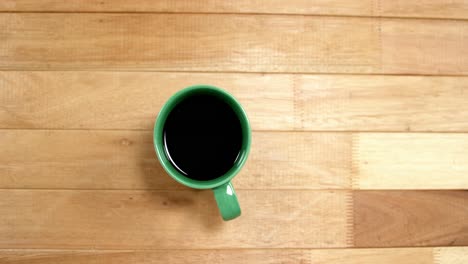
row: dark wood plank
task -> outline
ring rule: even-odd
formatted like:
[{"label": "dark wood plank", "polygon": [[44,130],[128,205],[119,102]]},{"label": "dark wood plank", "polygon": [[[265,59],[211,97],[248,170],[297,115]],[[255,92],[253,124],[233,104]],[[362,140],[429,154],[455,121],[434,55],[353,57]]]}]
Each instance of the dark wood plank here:
[{"label": "dark wood plank", "polygon": [[389,247],[412,246],[461,246],[468,245],[468,191],[355,191],[353,195],[354,207],[354,247]]}]

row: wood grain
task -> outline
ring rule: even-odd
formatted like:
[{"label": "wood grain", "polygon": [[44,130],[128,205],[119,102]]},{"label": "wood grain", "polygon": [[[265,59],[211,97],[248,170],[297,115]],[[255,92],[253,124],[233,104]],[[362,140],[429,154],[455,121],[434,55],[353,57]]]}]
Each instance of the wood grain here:
[{"label": "wood grain", "polygon": [[465,0],[453,0],[449,1],[441,0],[422,0],[414,1],[396,0],[390,1],[382,0],[378,0],[379,15],[383,16],[414,17],[443,18],[451,18],[468,19],[468,2]]},{"label": "wood grain", "polygon": [[362,1],[354,0],[350,1],[344,0],[315,0],[313,4],[306,0],[293,0],[287,3],[280,0],[241,0],[233,2],[220,0],[205,0],[200,2],[189,0],[180,0],[176,1],[164,0],[155,1],[147,0],[138,0],[129,2],[124,0],[100,0],[89,0],[85,2],[78,0],[71,0],[64,2],[57,0],[42,0],[40,3],[33,0],[5,0],[0,3],[0,11],[44,11],[67,12],[196,12],[219,13],[248,13],[317,14],[325,15],[329,14],[342,15],[368,15],[372,13],[373,5],[374,0],[366,0]]},{"label": "wood grain", "polygon": [[175,92],[187,86],[199,83],[206,83],[222,87],[237,97],[246,110],[254,130],[362,131],[468,131],[468,77],[456,77],[343,75],[311,75],[216,73],[110,72],[52,71],[48,72],[36,71],[0,71],[0,128],[116,129],[152,129],[155,117],[165,101]]},{"label": "wood grain", "polygon": [[293,0],[286,2],[279,0],[240,0],[236,1],[206,0],[202,2],[187,0],[180,0],[176,1],[164,0],[155,1],[147,0],[126,1],[122,0],[89,0],[85,1],[75,0],[62,1],[58,0],[2,0],[0,4],[0,11],[21,12],[45,12],[49,11],[60,12],[193,12],[216,13],[260,13],[324,15],[369,16],[414,17],[447,18],[455,18],[468,19],[468,4],[466,0],[454,0],[450,1],[438,0],[409,1],[401,0],[388,1],[382,0],[315,0],[312,5],[309,0]]},{"label": "wood grain", "polygon": [[360,73],[462,75],[468,72],[467,48],[468,34],[468,21],[420,20],[271,15],[169,14],[103,14],[81,13],[64,14],[56,13],[1,13],[0,18],[0,37],[4,40],[0,44],[0,69],[101,69],[136,70],[238,72]]},{"label": "wood grain", "polygon": [[442,248],[437,248],[433,250],[435,251],[434,258],[435,258],[434,262],[438,264],[461,264],[468,263],[468,248],[466,247],[453,247],[449,248],[445,247],[440,247]]},{"label": "wood grain", "polygon": [[378,131],[466,131],[468,127],[468,106],[465,102],[468,98],[468,79],[459,77],[398,76],[380,76],[318,75],[301,75],[296,78],[296,114],[300,113],[300,121],[298,128],[306,130]]},{"label": "wood grain", "polygon": [[382,35],[381,33],[382,50],[381,48],[382,70],[383,73],[394,73],[398,74],[411,73],[423,74],[428,73],[439,75],[448,74],[468,74],[468,58],[462,54],[468,54],[468,21],[421,20],[412,20],[408,23],[396,19],[382,21],[381,26]]},{"label": "wood grain", "polygon": [[71,249],[192,249],[267,248],[331,248],[351,246],[348,239],[350,235],[349,214],[351,199],[351,193],[343,191],[250,191],[242,190],[237,192],[244,213],[237,221],[225,222],[220,217],[211,191],[78,191],[0,190],[0,247],[4,249],[9,248],[51,249],[56,248]]},{"label": "wood grain", "polygon": [[[111,263],[115,264],[132,263],[185,263],[189,260],[193,263],[245,263],[274,264],[303,263],[324,264],[328,263],[343,264],[354,264],[371,263],[392,264],[396,263],[405,264],[440,264],[433,261],[432,254],[433,248],[400,248],[396,249],[346,249],[292,250],[288,249],[278,250],[274,249],[236,250],[153,250],[148,251],[114,250],[62,250],[58,251],[50,250],[0,250],[0,262],[19,264],[23,263],[34,264],[46,263],[51,264],[72,264],[81,263],[98,264]],[[440,248],[453,255],[456,250],[466,248]],[[461,262],[449,262],[453,264],[461,264]]]},{"label": "wood grain", "polygon": [[451,134],[391,133],[360,133],[353,136],[353,188],[360,189],[468,189],[468,134]]},{"label": "wood grain", "polygon": [[[76,13],[71,14],[49,13],[39,14],[23,13],[19,14],[3,13],[0,17],[0,36],[4,41],[0,42],[0,69],[110,69],[184,71],[278,72],[375,72],[379,70],[380,54],[380,40],[377,20],[364,18],[315,17],[301,16],[278,16],[191,14],[104,14]],[[462,68],[456,69],[457,74],[467,69]],[[437,52],[427,56],[438,56]]]},{"label": "wood grain", "polygon": [[[111,0],[2,0],[0,8],[0,263],[227,263],[352,263],[455,264],[468,263],[468,244],[468,159],[468,58],[468,0],[387,1],[381,0],[290,0],[189,1]],[[160,167],[153,151],[151,130],[157,113],[169,96],[185,86],[206,83],[222,87],[237,97],[247,111],[254,131],[251,155],[244,169],[234,181],[244,214],[232,222],[222,222],[211,191],[191,190],[176,183]]]},{"label": "wood grain", "polygon": [[[270,132],[253,132],[253,142],[249,159],[245,167],[234,181],[236,188],[243,189],[464,189],[468,186],[466,153],[468,139],[465,134],[433,133],[348,133]],[[2,130],[0,140],[1,149],[0,158],[0,188],[12,188],[35,189],[39,188],[68,189],[153,189],[158,190],[179,189],[184,188],[168,177],[157,161],[153,148],[151,131],[98,131],[76,130]]]},{"label": "wood grain", "polygon": [[4,128],[32,128],[139,129],[153,130],[155,117],[167,99],[181,89],[195,84],[209,84],[221,87],[234,95],[244,107],[254,130],[291,130],[294,126],[293,80],[290,76],[276,75],[246,74],[164,73],[138,72],[6,72],[0,72],[0,126]]},{"label": "wood grain", "polygon": [[409,246],[457,246],[468,245],[468,193],[464,191],[357,191],[353,193],[354,229],[353,233],[354,247],[386,247]]},{"label": "wood grain", "polygon": [[[148,131],[100,131],[2,130],[0,138],[2,149],[0,153],[0,188],[109,189],[155,189],[164,190],[185,188],[167,175],[158,162],[153,148],[152,133]],[[347,134],[282,132],[254,132],[251,151],[247,164],[234,180],[236,189],[339,189],[350,188],[350,166],[351,136]]]},{"label": "wood grain", "polygon": [[254,133],[250,157],[245,168],[233,182],[241,188],[253,188],[304,189],[349,189],[351,185],[351,170],[350,166],[351,144],[351,135],[342,133],[304,133],[300,132],[262,133]]}]

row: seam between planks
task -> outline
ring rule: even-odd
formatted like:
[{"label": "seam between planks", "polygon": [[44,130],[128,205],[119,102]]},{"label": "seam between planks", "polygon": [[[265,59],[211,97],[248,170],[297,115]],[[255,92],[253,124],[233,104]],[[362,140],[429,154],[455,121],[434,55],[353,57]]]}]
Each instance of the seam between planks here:
[{"label": "seam between planks", "polygon": [[[288,247],[284,248],[270,247],[245,247],[199,248],[57,248],[59,247],[51,248],[43,248],[39,247],[29,248],[27,247],[23,248],[19,247],[15,248],[0,248],[0,251],[11,252],[31,251],[32,252],[71,252],[69,251],[78,252],[145,252],[168,251],[200,251],[215,250],[228,251],[251,250],[291,251],[295,250],[320,251],[343,250],[359,250],[363,249],[378,250],[384,250],[415,249],[432,249],[433,255],[438,255],[438,261],[440,261],[440,249],[461,248],[467,248],[468,246],[391,246],[389,247],[317,247]],[[433,264],[441,264],[436,262],[433,258]]]},{"label": "seam between planks", "polygon": [[[131,68],[127,66],[118,67],[112,66],[108,67],[100,66],[89,66],[77,66],[79,67],[64,66],[47,68],[47,66],[16,66],[10,67],[0,66],[0,72],[8,72],[12,71],[17,72],[140,72],[163,73],[189,73],[226,74],[247,74],[290,75],[328,75],[332,76],[335,75],[352,76],[350,75],[359,76],[384,76],[427,77],[459,77],[464,78],[468,77],[468,74],[453,73],[400,73],[388,72],[388,73],[379,71],[375,73],[351,72],[338,72],[302,71],[284,71],[280,72],[270,71],[239,71],[219,70],[221,71],[213,70],[186,70],[182,69],[174,70],[170,70],[147,68]],[[344,66],[374,66],[377,64],[341,64]],[[329,64],[323,66],[335,66],[339,64]]]},{"label": "seam between planks", "polygon": [[351,154],[349,160],[350,158],[350,176],[351,180],[350,181],[350,186],[352,190],[355,190],[359,189],[359,165],[360,161],[359,156],[359,134],[352,133],[351,138]]},{"label": "seam between planks", "polygon": [[343,247],[225,247],[203,248],[140,248],[136,247],[112,248],[107,247],[103,248],[98,247],[96,248],[78,248],[70,247],[60,248],[56,247],[48,248],[35,247],[31,248],[0,248],[0,251],[13,252],[29,251],[34,252],[71,252],[69,251],[86,253],[99,252],[146,252],[169,251],[206,251],[210,250],[231,251],[252,251],[257,250],[280,251],[291,251],[295,250],[314,251],[350,250],[371,249],[371,250],[380,249],[415,249],[434,248],[431,246],[423,247],[419,246],[405,247],[352,247],[347,246]]},{"label": "seam between planks", "polygon": [[432,252],[433,262],[435,264],[440,264],[440,248],[433,248]]},{"label": "seam between planks", "polygon": [[352,191],[348,191],[350,192],[346,193],[345,200],[345,209],[346,225],[345,223],[346,229],[346,235],[345,239],[346,247],[354,247],[354,217],[354,196]]},{"label": "seam between planks", "polygon": [[[175,11],[173,12],[163,11],[68,11],[64,10],[60,11],[8,11],[0,10],[0,15],[3,14],[124,14],[132,15],[145,14],[162,14],[195,15],[197,14],[202,15],[240,15],[263,16],[302,16],[325,17],[357,18],[374,18],[393,19],[416,20],[426,20],[449,21],[468,21],[468,18],[456,17],[451,18],[447,17],[437,17],[423,16],[419,17],[415,16],[382,16],[381,14],[365,15],[345,15],[347,14],[340,15],[334,14],[292,13],[282,13],[266,12],[262,13],[258,12],[190,12]],[[376,4],[378,10],[380,7],[380,0]]]},{"label": "seam between planks", "polygon": [[[341,76],[384,76],[407,77],[430,77],[434,78],[445,77],[454,77],[467,78],[468,74],[455,74],[439,73],[435,74],[421,73],[375,73],[353,72],[302,72],[298,71],[294,72],[276,72],[254,71],[236,71],[224,70],[220,71],[198,70],[186,70],[182,69],[176,70],[153,69],[141,68],[128,68],[122,67],[118,68],[86,67],[79,68],[67,67],[65,66],[59,69],[57,68],[35,67],[25,67],[0,67],[0,72],[100,72],[104,73],[113,72],[136,73],[140,72],[163,73],[182,73],[205,74],[240,74],[253,75],[257,74],[278,75],[328,75],[332,76],[336,75]],[[361,66],[372,66],[375,64],[363,64]],[[351,64],[354,65],[360,66],[359,64]],[[351,65],[349,64],[342,64],[345,65]]]}]

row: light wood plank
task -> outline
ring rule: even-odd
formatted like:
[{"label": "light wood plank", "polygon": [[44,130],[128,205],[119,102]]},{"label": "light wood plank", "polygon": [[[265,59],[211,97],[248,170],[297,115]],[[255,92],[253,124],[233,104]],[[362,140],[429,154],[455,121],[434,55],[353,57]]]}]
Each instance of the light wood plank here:
[{"label": "light wood plank", "polygon": [[451,247],[449,248],[445,247],[441,247],[443,248],[438,248],[434,249],[435,251],[435,257],[434,255],[435,261],[433,261],[437,264],[461,264],[468,263],[468,247]]},{"label": "light wood plank", "polygon": [[420,0],[416,1],[396,0],[378,0],[378,12],[381,16],[416,17],[441,18],[453,18],[468,19],[468,1],[464,0],[452,0],[448,1],[444,0]]},{"label": "light wood plank", "polygon": [[258,247],[263,248],[331,248],[352,246],[348,239],[352,231],[349,222],[351,198],[349,191],[248,191],[242,190],[237,192],[244,213],[240,218],[230,222],[222,222],[211,191],[60,191],[0,190],[0,248],[7,248],[118,249],[181,249],[246,248]]},{"label": "light wood plank", "polygon": [[54,128],[119,129],[152,129],[155,117],[165,101],[178,90],[197,83],[209,83],[226,89],[237,97],[247,111],[254,130],[282,130],[399,131],[468,131],[468,77],[391,76],[313,75],[194,73],[112,72],[91,72],[69,71],[64,72],[0,71],[0,128]]},{"label": "light wood plank", "polygon": [[464,0],[454,0],[450,1],[438,0],[407,1],[403,0],[315,0],[312,5],[309,0],[293,0],[286,2],[279,0],[240,0],[236,1],[210,0],[199,1],[185,0],[161,0],[157,1],[145,0],[126,1],[122,0],[89,0],[85,1],[75,0],[62,1],[58,0],[2,0],[0,4],[0,11],[41,12],[49,11],[60,12],[195,12],[218,13],[260,13],[324,15],[379,16],[402,17],[458,18],[464,19],[468,18],[468,2]]},{"label": "light wood plank", "polygon": [[296,90],[296,114],[301,121],[297,127],[306,130],[401,131],[466,131],[468,127],[468,78],[464,77],[393,76],[360,76],[338,75],[300,75],[295,78]]},{"label": "light wood plank", "polygon": [[7,72],[0,72],[0,126],[6,128],[50,128],[143,129],[152,130],[156,116],[167,99],[181,89],[196,84],[209,84],[218,86],[233,94],[244,107],[254,130],[290,130],[295,127],[292,76],[280,75],[240,74],[169,73],[133,72]]},{"label": "light wood plank", "polygon": [[464,191],[355,191],[353,195],[354,229],[354,246],[359,247],[433,246],[464,246],[468,245],[468,193]]},{"label": "light wood plank", "polygon": [[[79,263],[98,264],[111,263],[115,264],[138,263],[169,263],[174,264],[191,262],[192,263],[229,263],[236,264],[251,263],[260,264],[264,263],[273,264],[302,263],[325,264],[329,263],[340,264],[356,264],[369,263],[392,264],[396,263],[405,264],[439,264],[432,261],[432,248],[400,248],[398,249],[323,249],[311,250],[307,249],[297,250],[282,249],[278,250],[273,249],[225,250],[162,250],[141,251],[119,250],[90,250],[86,251],[68,250],[0,250],[0,259],[1,263],[54,264],[75,264]],[[445,250],[454,251],[450,248],[442,248]]]},{"label": "light wood plank", "polygon": [[[55,131],[30,130],[2,130],[0,134],[0,144],[2,148],[0,155],[0,188],[115,189],[180,189],[184,187],[177,183],[165,173],[157,160],[152,141],[152,133],[148,131]],[[265,132],[254,132],[252,147],[248,162],[241,172],[234,180],[236,189],[341,189],[350,188],[350,169],[351,135],[331,133]]]},{"label": "light wood plank", "polygon": [[234,181],[241,188],[255,188],[302,189],[351,189],[351,165],[350,161],[351,149],[351,135],[342,133],[303,133],[299,132],[263,133],[254,133],[251,154],[245,168]]},{"label": "light wood plank", "polygon": [[381,51],[382,61],[382,72],[387,73],[409,73],[424,74],[428,73],[437,75],[446,74],[461,74],[466,75],[468,72],[468,44],[468,21],[421,20],[416,20],[406,21],[397,19],[393,20],[389,19],[381,22],[381,37],[382,47]]},{"label": "light wood plank", "polygon": [[362,189],[468,189],[468,134],[444,134],[398,133],[394,134],[386,133],[381,134],[367,133],[354,134],[353,141],[353,188]]},{"label": "light wood plank", "polygon": [[294,16],[221,15],[209,14],[94,14],[86,13],[60,14],[2,13],[0,17],[0,36],[4,41],[0,42],[0,69],[114,69],[184,71],[229,71],[252,72],[375,72],[378,68],[380,47],[378,23],[376,19]]}]

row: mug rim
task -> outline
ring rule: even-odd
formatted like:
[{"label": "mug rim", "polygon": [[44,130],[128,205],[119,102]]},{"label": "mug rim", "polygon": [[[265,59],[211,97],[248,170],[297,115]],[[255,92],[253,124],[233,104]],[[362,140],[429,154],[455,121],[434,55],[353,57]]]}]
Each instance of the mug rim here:
[{"label": "mug rim", "polygon": [[[217,87],[209,85],[192,85],[177,92],[169,98],[161,109],[156,119],[153,131],[153,143],[159,162],[167,173],[178,182],[189,187],[199,189],[210,189],[224,184],[230,181],[240,170],[246,162],[250,150],[251,140],[251,131],[249,122],[246,113],[238,101],[230,94],[226,91]],[[166,155],[163,139],[163,130],[167,118],[176,105],[187,97],[202,92],[213,94],[221,98],[224,102],[228,103],[238,117],[241,124],[242,136],[242,144],[239,156],[233,166],[223,175],[211,180],[205,181],[200,181],[189,178],[178,171],[171,163]]]}]

